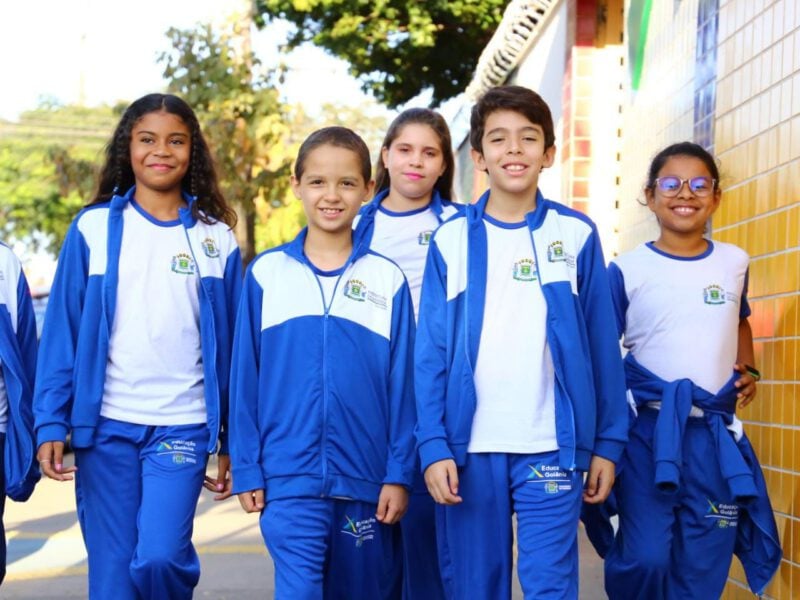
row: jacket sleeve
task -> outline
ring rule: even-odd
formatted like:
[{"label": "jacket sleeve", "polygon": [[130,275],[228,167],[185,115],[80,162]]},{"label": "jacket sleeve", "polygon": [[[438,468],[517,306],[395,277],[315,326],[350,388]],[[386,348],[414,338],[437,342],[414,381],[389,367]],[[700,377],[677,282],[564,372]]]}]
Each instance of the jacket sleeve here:
[{"label": "jacket sleeve", "polygon": [[73,369],[76,358],[76,351],[88,276],[89,250],[82,234],[78,228],[76,219],[70,227],[60,252],[55,277],[52,285],[45,317],[36,369],[36,377],[33,405],[35,427],[38,446],[47,441],[65,441],[69,425],[70,412],[73,400]]},{"label": "jacket sleeve", "polygon": [[417,415],[416,439],[423,473],[433,462],[455,457],[448,445],[444,421],[447,381],[447,267],[433,237],[429,250],[422,283],[418,328],[415,347],[414,374]]},{"label": "jacket sleeve", "polygon": [[223,362],[219,377],[220,383],[220,422],[222,426],[220,432],[220,454],[228,454],[229,450],[228,443],[228,420],[230,381],[230,370],[233,334],[235,327],[237,309],[239,304],[242,288],[242,264],[240,251],[237,244],[227,259],[223,277],[226,308],[225,323],[226,333],[225,340],[228,342],[223,350]]},{"label": "jacket sleeve", "polygon": [[628,421],[625,380],[619,345],[619,339],[607,272],[597,231],[594,226],[578,257],[578,294],[585,321],[594,383],[597,401],[597,421],[594,450],[594,454],[616,462],[620,460],[627,439]]},{"label": "jacket sleeve", "polygon": [[415,330],[413,307],[408,285],[404,279],[392,302],[392,322],[390,346],[390,367],[388,391],[390,405],[389,420],[389,450],[387,458],[386,473],[383,483],[400,484],[411,488],[415,461],[414,430],[416,419],[413,390],[413,354]]},{"label": "jacket sleeve", "polygon": [[261,437],[259,429],[259,389],[261,318],[263,290],[253,275],[251,267],[246,273],[234,330],[229,421],[229,445],[232,465],[233,493],[239,493],[259,489],[265,489],[265,484],[260,463],[261,449]]},{"label": "jacket sleeve", "polygon": [[[17,288],[17,314],[16,335],[25,374],[31,390],[33,389],[35,379],[37,350],[37,336],[35,318],[30,291],[24,275],[21,270]],[[30,402],[31,398],[26,399]]]},{"label": "jacket sleeve", "polygon": [[625,289],[624,275],[619,267],[612,261],[608,267],[608,273],[613,307],[616,321],[618,337],[622,337],[626,327],[626,316],[628,305],[628,301]]}]

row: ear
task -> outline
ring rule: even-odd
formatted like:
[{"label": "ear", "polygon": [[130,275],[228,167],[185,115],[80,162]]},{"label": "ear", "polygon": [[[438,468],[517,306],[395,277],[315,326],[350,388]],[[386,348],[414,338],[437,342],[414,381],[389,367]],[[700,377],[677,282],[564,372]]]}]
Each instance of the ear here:
[{"label": "ear", "polygon": [[543,163],[542,164],[542,169],[551,167],[554,163],[556,151],[556,147],[557,146],[553,145],[545,150]]},{"label": "ear", "polygon": [[365,201],[367,201],[372,198],[374,191],[375,185],[375,181],[374,179],[370,179],[366,184],[366,196]]},{"label": "ear", "polygon": [[721,190],[718,188],[714,190],[712,205],[712,214],[717,210],[720,204],[721,200]]},{"label": "ear", "polygon": [[655,197],[654,188],[644,188],[644,195],[646,204],[651,211],[655,212],[655,207],[654,209],[655,201]]},{"label": "ear", "polygon": [[389,150],[388,147],[384,146],[381,149],[381,159],[384,169],[387,169],[388,157]]},{"label": "ear", "polygon": [[301,200],[301,197],[299,191],[300,182],[299,181],[293,174],[290,179],[292,189],[294,194],[298,200]]},{"label": "ear", "polygon": [[475,166],[478,170],[486,172],[487,170],[485,161],[484,157],[482,153],[472,148],[471,151],[471,155],[473,162]]}]

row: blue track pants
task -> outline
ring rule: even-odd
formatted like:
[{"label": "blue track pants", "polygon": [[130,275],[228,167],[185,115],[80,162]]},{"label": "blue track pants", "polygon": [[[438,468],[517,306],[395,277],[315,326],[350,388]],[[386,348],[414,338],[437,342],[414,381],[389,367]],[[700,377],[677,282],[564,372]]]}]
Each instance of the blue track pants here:
[{"label": "blue track pants", "polygon": [[731,499],[727,484],[722,477],[713,440],[703,420],[690,417],[683,437],[683,462],[680,488],[675,494],[667,495],[655,489],[652,443],[657,412],[651,409],[643,409],[632,429],[623,459],[621,472],[615,487],[620,523],[619,530],[605,559],[606,591],[612,600],[707,600],[721,597],[732,559],[738,518],[738,508]]},{"label": "blue track pants", "polygon": [[518,574],[526,599],[578,599],[578,558],[577,531],[582,495],[582,474],[576,471],[569,472],[558,468],[558,452],[531,455],[495,453],[468,454],[466,465],[459,470],[459,494],[463,499],[462,504],[451,506],[437,505],[437,532],[440,565],[446,596],[451,600],[503,600],[511,597],[512,553],[513,538],[512,514],[517,513]]},{"label": "blue track pants", "polygon": [[376,504],[342,499],[288,498],[269,500],[260,520],[261,530],[275,566],[275,600],[351,600],[355,599],[396,600],[400,598],[402,575],[400,555],[401,550],[399,527],[382,525],[375,518]]},{"label": "blue track pants", "polygon": [[400,521],[403,549],[403,600],[445,600],[439,567],[435,523],[436,504],[428,492],[422,476],[419,471],[410,497],[408,510]]},{"label": "blue track pants", "polygon": [[191,540],[194,515],[205,472],[209,432],[205,424],[177,426],[143,426],[102,418],[98,422],[93,447],[76,449],[76,494],[78,514],[88,554],[89,572],[89,595],[92,600],[188,600],[199,580],[200,564]]}]

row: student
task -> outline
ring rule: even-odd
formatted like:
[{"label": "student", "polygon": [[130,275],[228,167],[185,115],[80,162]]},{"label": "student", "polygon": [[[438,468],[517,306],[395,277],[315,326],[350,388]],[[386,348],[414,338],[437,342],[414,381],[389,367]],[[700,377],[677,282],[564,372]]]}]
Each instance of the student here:
[{"label": "student", "polygon": [[[444,584],[449,598],[509,599],[512,562],[512,512],[517,514],[519,578],[527,598],[578,598],[577,526],[582,497],[586,502],[601,502],[608,495],[626,438],[626,403],[620,356],[613,328],[613,313],[600,243],[594,224],[582,214],[544,198],[538,190],[539,172],[553,164],[555,149],[551,111],[538,94],[516,85],[490,88],[472,109],[470,139],[475,166],[488,173],[490,189],[462,215],[447,221],[434,234],[425,269],[415,356],[415,379],[418,414],[417,440],[427,486],[437,503],[437,531]],[[583,495],[582,473],[589,471]]]},{"label": "student", "polygon": [[[226,419],[232,329],[241,283],[241,259],[231,228],[236,218],[218,189],[211,156],[193,111],[184,101],[172,95],[149,94],[129,105],[109,142],[96,196],[72,223],[60,253],[41,340],[34,405],[39,462],[45,475],[61,482],[75,477],[77,508],[88,555],[90,598],[189,599],[199,579],[199,559],[191,543],[192,525],[209,453],[216,452]],[[209,478],[208,487],[219,492],[217,499],[229,496],[227,456],[220,454],[218,479]],[[70,431],[76,467],[64,466],[64,445]]]},{"label": "student", "polygon": [[32,395],[33,391],[37,345],[36,327],[30,292],[19,261],[5,244],[0,243],[0,584],[4,579],[6,571],[6,543],[3,517],[6,495],[19,503],[29,498],[40,475],[35,456],[36,449],[33,434]]},{"label": "student", "polygon": [[606,589],[611,599],[704,599],[721,597],[735,548],[754,591],[759,595],[780,563],[781,554],[775,524],[758,462],[735,414],[737,401],[742,408],[754,399],[759,374],[755,367],[747,297],[748,257],[739,247],[705,238],[706,225],[720,204],[719,172],[713,157],[697,144],[686,142],[665,147],[652,161],[645,189],[646,202],[659,223],[660,237],[614,259],[609,268],[619,333],[628,352],[625,359],[626,379],[638,412],[621,464],[615,492],[620,528],[605,561]]},{"label": "student", "polygon": [[302,202],[309,224],[294,241],[259,255],[247,269],[235,331],[230,424],[234,490],[246,512],[260,512],[260,527],[275,568],[276,599],[398,598],[401,580],[398,521],[406,509],[414,465],[414,410],[411,379],[414,328],[411,298],[403,273],[394,263],[353,241],[352,222],[373,188],[369,151],[361,138],[344,127],[328,127],[312,133],[300,146],[291,187]]},{"label": "student", "polygon": [[[462,209],[450,202],[455,167],[449,130],[443,117],[430,109],[413,108],[404,111],[393,120],[385,136],[377,169],[376,184],[378,192],[373,200],[360,211],[355,235],[374,250],[393,260],[401,267],[408,281],[414,306],[415,318],[418,314],[419,300],[425,262],[432,232],[444,221]],[[444,597],[437,558],[434,511],[435,504],[427,490],[421,471],[417,468],[408,510],[401,523],[404,573],[403,595],[406,600],[433,600]]]}]

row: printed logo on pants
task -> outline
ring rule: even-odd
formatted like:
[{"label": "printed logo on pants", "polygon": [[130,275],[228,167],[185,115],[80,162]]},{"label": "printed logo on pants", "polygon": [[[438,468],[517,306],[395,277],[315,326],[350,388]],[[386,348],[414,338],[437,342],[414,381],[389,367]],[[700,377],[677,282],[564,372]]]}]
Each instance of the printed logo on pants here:
[{"label": "printed logo on pants", "polygon": [[713,527],[722,528],[736,527],[738,523],[739,507],[735,504],[719,502],[714,502],[706,498],[708,504],[708,508],[704,518],[716,521]]},{"label": "printed logo on pants", "polygon": [[557,466],[542,464],[542,463],[535,465],[528,464],[530,471],[526,481],[529,484],[541,485],[545,493],[550,494],[555,494],[572,490],[572,482],[568,473],[563,469]]},{"label": "printed logo on pants", "polygon": [[356,521],[345,515],[346,520],[341,531],[341,533],[355,538],[355,547],[361,547],[366,541],[374,540],[375,531],[374,527],[377,520],[372,517],[362,520]]},{"label": "printed logo on pants", "polygon": [[158,456],[170,455],[173,463],[177,465],[186,464],[197,464],[196,442],[187,440],[177,439],[175,440],[160,442],[156,450]]}]

